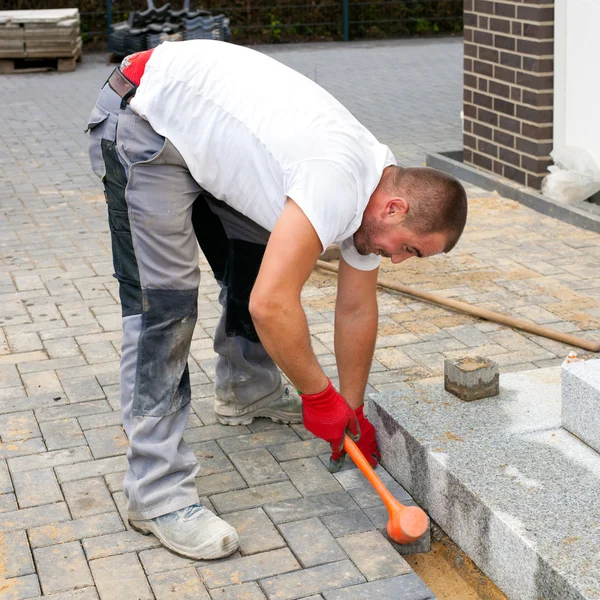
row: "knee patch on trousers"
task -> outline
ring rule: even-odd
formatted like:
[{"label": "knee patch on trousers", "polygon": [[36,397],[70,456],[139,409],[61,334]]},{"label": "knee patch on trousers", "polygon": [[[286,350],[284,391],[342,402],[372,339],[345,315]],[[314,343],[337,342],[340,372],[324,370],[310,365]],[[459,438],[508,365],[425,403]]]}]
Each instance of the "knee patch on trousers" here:
[{"label": "knee patch on trousers", "polygon": [[197,318],[197,290],[145,289],[143,293],[143,308],[141,329],[138,345],[138,360],[133,401],[133,415],[158,417],[172,414],[190,402],[191,395],[188,358],[193,332]]}]

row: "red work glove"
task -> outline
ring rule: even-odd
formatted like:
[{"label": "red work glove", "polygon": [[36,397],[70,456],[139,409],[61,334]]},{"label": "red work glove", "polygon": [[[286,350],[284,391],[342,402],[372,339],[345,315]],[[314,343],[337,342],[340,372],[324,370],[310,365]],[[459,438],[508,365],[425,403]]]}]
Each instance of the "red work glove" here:
[{"label": "red work glove", "polygon": [[[369,463],[374,469],[380,461],[380,454],[376,439],[375,430],[373,426],[364,415],[364,405],[362,405],[355,410],[360,433],[360,438],[356,443],[358,447]],[[343,449],[339,452],[332,452],[329,468],[330,472],[336,472],[340,470],[344,463],[346,453]]]},{"label": "red work glove", "polygon": [[339,456],[343,449],[344,436],[347,432],[353,440],[357,441],[360,435],[355,413],[329,380],[328,388],[317,394],[308,395],[300,393],[303,406],[303,419],[305,428],[318,437],[330,443],[332,450],[332,456],[336,454]]}]

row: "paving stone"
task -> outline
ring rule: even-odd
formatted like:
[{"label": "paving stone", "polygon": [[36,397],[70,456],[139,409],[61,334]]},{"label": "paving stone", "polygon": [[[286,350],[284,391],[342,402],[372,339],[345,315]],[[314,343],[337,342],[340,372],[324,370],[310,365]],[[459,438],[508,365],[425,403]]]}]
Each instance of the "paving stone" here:
[{"label": "paving stone", "polygon": [[0,365],[0,388],[5,387],[19,387],[22,383],[19,373],[15,365]]},{"label": "paving stone", "polygon": [[37,437],[29,439],[19,440],[4,443],[0,443],[0,459],[9,459],[12,457],[22,457],[47,451],[42,438]]},{"label": "paving stone", "polygon": [[169,572],[186,568],[196,564],[193,560],[175,554],[162,547],[154,549],[146,550],[139,553],[140,559],[145,571],[149,576],[158,573]]},{"label": "paving stone", "polygon": [[[67,403],[66,395],[62,394],[37,394],[26,397],[24,388],[20,385],[18,388],[2,389],[0,386],[0,414],[14,413],[14,412],[39,409],[45,407],[63,405]],[[7,395],[3,396],[3,392],[11,392]],[[15,389],[19,392],[14,394]]]},{"label": "paving stone", "polygon": [[328,452],[329,445],[323,440],[315,438],[307,440],[274,446],[269,446],[268,449],[275,458],[280,462],[287,461],[315,456]]},{"label": "paving stone", "polygon": [[189,444],[203,442],[213,440],[220,440],[227,437],[235,437],[245,433],[250,433],[250,430],[244,426],[227,426],[216,423],[197,428],[186,430],[184,434],[184,440]]},{"label": "paving stone", "polygon": [[82,431],[76,418],[68,418],[40,423],[40,427],[48,450],[55,450],[78,446],[86,445],[87,443]]},{"label": "paving stone", "polygon": [[16,531],[8,533],[0,533],[0,567],[1,571],[0,580],[0,597],[2,597],[2,578],[6,578],[17,577],[35,573],[35,570],[25,531]]},{"label": "paving stone", "polygon": [[90,461],[91,456],[87,456],[87,462],[80,462],[76,464],[64,466],[60,466],[56,468],[56,473],[60,483],[99,476],[103,476],[107,474],[123,471],[128,469],[128,463],[125,456],[112,457],[93,461]]},{"label": "paving stone", "polygon": [[300,569],[300,565],[288,549],[284,548],[240,558],[219,564],[218,569],[211,566],[199,567],[198,570],[205,584],[209,589],[261,579],[277,574]]},{"label": "paving stone", "polygon": [[70,515],[66,503],[55,503],[37,507],[27,508],[14,511],[5,512],[0,514],[0,532],[7,532],[31,528],[49,523],[70,520]]},{"label": "paving stone", "polygon": [[242,555],[249,555],[285,547],[285,542],[279,534],[270,520],[261,508],[255,508],[247,510],[233,513],[228,513],[225,518],[227,522],[236,528],[240,539],[240,551]]},{"label": "paving stone", "polygon": [[210,590],[210,596],[212,600],[266,600],[266,596],[262,592],[257,583],[253,582],[249,582],[247,583],[234,585],[221,588],[217,588]]},{"label": "paving stone", "polygon": [[280,525],[280,530],[291,550],[305,568],[346,559],[346,555],[324,525],[318,519],[314,518],[303,521],[298,521]]},{"label": "paving stone", "polygon": [[333,493],[312,496],[308,498],[293,499],[265,505],[264,509],[268,516],[275,524],[279,524],[294,521],[327,515],[345,511],[356,510],[359,508],[352,498],[345,492],[337,492]]},{"label": "paving stone", "polygon": [[239,490],[248,487],[247,484],[237,471],[226,471],[228,472],[218,473],[213,475],[201,476],[196,478],[196,482],[199,493],[203,495],[211,495],[217,493],[222,493],[234,490]]},{"label": "paving stone", "polygon": [[251,450],[231,453],[228,455],[240,474],[247,482],[250,486],[254,486],[269,483],[288,480],[288,476],[284,472],[268,450],[264,448],[259,448]]},{"label": "paving stone", "polygon": [[435,600],[435,596],[431,591],[416,574],[411,573],[402,576],[376,581],[323,593],[325,600],[373,600],[376,598],[378,600]]},{"label": "paving stone", "polygon": [[112,426],[99,429],[91,429],[86,431],[85,435],[91,451],[95,459],[111,457],[125,454],[129,446],[127,438],[121,426]]},{"label": "paving stone", "polygon": [[210,441],[196,444],[190,444],[190,446],[200,462],[201,468],[200,474],[207,476],[225,471],[229,471],[234,469],[233,465],[215,441]]},{"label": "paving stone", "polygon": [[117,472],[115,473],[111,473],[104,476],[105,481],[110,493],[118,492],[123,490],[124,477],[126,472]]},{"label": "paving stone", "polygon": [[195,569],[189,568],[167,572],[150,575],[149,580],[156,599],[157,600],[211,600]]},{"label": "paving stone", "polygon": [[47,453],[8,459],[8,465],[10,470],[13,474],[26,471],[46,468],[59,467],[62,465],[74,465],[74,463],[80,463],[91,460],[91,455],[87,447],[72,448],[48,452]]},{"label": "paving stone", "polygon": [[211,501],[219,512],[221,514],[260,506],[266,503],[290,500],[302,497],[297,489],[289,482],[281,482],[272,484],[250,488],[244,490],[227,492],[220,494],[216,494],[210,497]]},{"label": "paving stone", "polygon": [[4,494],[0,494],[0,513],[16,511],[18,507],[16,500],[16,497],[14,493],[8,493]]},{"label": "paving stone", "polygon": [[315,457],[307,458],[289,461],[281,463],[281,466],[297,489],[301,492],[303,496],[310,496],[320,494],[337,492],[343,490],[335,478],[326,468],[319,459]]},{"label": "paving stone", "polygon": [[108,427],[111,426],[122,426],[122,416],[120,411],[111,411],[109,412],[105,412],[101,414],[96,414],[78,417],[80,427],[84,430]]},{"label": "paving stone", "polygon": [[115,508],[112,498],[102,478],[95,478],[79,480],[62,484],[62,489],[67,503],[74,518],[78,518],[97,514],[101,514],[113,511]]},{"label": "paving stone", "polygon": [[13,491],[13,487],[8,469],[7,464],[5,460],[0,460],[0,494],[5,494]]},{"label": "paving stone", "polygon": [[46,371],[23,373],[21,376],[24,384],[29,396],[36,394],[62,393],[63,391],[60,381],[54,370],[50,370]]},{"label": "paving stone", "polygon": [[36,418],[39,423],[66,418],[76,418],[88,415],[98,415],[102,413],[112,412],[111,406],[105,400],[98,400],[79,404],[58,406],[39,409],[35,411]]},{"label": "paving stone", "polygon": [[29,540],[33,548],[41,547],[100,536],[107,534],[116,533],[124,530],[123,523],[117,511],[90,516],[75,520],[49,524],[33,528],[29,530]]},{"label": "paving stone", "polygon": [[20,508],[25,508],[62,501],[63,497],[54,473],[52,469],[48,468],[23,472],[14,474],[13,479],[13,483]]},{"label": "paving stone", "polygon": [[40,437],[41,435],[36,419],[32,411],[14,413],[0,419],[0,438],[2,442],[8,442],[36,437]]},{"label": "paving stone", "polygon": [[105,398],[105,395],[95,376],[90,376],[71,379],[62,379],[62,386],[70,402],[73,403],[87,402],[93,400],[100,400]]},{"label": "paving stone", "polygon": [[98,600],[98,595],[95,587],[89,587],[80,589],[62,593],[49,595],[44,597],[50,600]]},{"label": "paving stone", "polygon": [[38,598],[41,593],[38,577],[35,575],[27,575],[21,577],[11,578],[2,580],[2,589],[0,590],[7,599],[8,600],[22,600],[30,598]]},{"label": "paving stone", "polygon": [[354,511],[342,512],[322,517],[321,520],[335,538],[357,533],[374,530],[375,526],[365,513],[359,509]]},{"label": "paving stone", "polygon": [[79,541],[62,544],[34,549],[34,555],[43,593],[48,594],[75,589],[79,587],[90,586],[94,583]]},{"label": "paving stone", "polygon": [[117,556],[97,559],[89,562],[101,600],[121,600],[125,598],[140,600],[154,600],[144,572],[136,554],[123,554]]},{"label": "paving stone", "polygon": [[158,547],[161,545],[158,539],[153,536],[145,536],[133,531],[124,531],[107,535],[103,535],[83,540],[83,545],[88,561],[99,558],[132,552],[137,552],[148,549]]},{"label": "paving stone", "polygon": [[274,430],[269,430],[254,434],[218,439],[218,443],[226,453],[238,452],[251,449],[299,441],[299,438],[293,430],[289,428],[282,428]]},{"label": "paving stone", "polygon": [[348,586],[364,582],[364,578],[349,560],[345,560],[302,570],[295,573],[283,574],[260,582],[261,586],[266,593],[268,600],[293,600],[304,598],[308,595],[327,590]]},{"label": "paving stone", "polygon": [[382,534],[376,531],[353,534],[337,540],[368,581],[393,577],[411,572],[411,567],[395,550]]}]

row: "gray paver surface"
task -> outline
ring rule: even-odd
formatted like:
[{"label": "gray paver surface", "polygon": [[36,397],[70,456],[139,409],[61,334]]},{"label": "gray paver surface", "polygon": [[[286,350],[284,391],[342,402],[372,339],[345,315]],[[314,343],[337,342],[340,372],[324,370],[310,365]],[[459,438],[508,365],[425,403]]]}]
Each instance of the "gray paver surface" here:
[{"label": "gray paver surface", "polygon": [[[282,426],[259,421],[248,427],[228,428],[215,423],[211,401],[214,370],[213,336],[219,313],[217,285],[203,259],[198,320],[190,357],[194,411],[185,436],[205,465],[196,482],[204,502],[236,523],[242,538],[241,551],[219,565],[192,562],[160,549],[153,540],[126,530],[122,486],[127,441],[119,425],[118,360],[120,349],[120,312],[102,190],[88,167],[85,121],[100,87],[112,68],[98,56],[87,56],[75,72],[0,76],[0,359],[0,597],[11,600],[55,593],[57,598],[112,598],[115,581],[127,575],[127,595],[143,598],[341,598],[429,598],[430,594],[378,532],[386,523],[385,510],[364,482],[345,471],[332,477],[315,460],[325,458],[326,447],[299,426]],[[599,236],[553,220],[470,186],[470,221],[463,239],[452,255],[384,267],[386,277],[595,339],[600,329]],[[457,40],[316,45],[264,48],[277,58],[313,78],[337,96],[407,164],[420,164],[426,149],[439,150],[460,147],[461,45]],[[472,355],[489,356],[506,372],[559,364],[570,348],[384,291],[379,293],[380,331],[368,390],[409,389],[413,381],[443,382],[443,359]],[[335,279],[315,271],[302,294],[316,354],[334,381],[333,318]],[[303,535],[319,536],[315,547],[307,547]],[[379,566],[368,559],[377,551],[385,558]],[[314,468],[321,490],[305,471]]]}]

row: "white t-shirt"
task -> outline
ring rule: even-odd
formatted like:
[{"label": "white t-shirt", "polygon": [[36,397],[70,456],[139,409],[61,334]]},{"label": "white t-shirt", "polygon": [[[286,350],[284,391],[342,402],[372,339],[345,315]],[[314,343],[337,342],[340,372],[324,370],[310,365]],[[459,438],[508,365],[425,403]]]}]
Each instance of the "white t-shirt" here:
[{"label": "white t-shirt", "polygon": [[288,196],[298,204],[313,226],[324,248],[333,243],[341,244],[343,258],[356,269],[371,270],[379,265],[379,257],[375,255],[361,256],[356,250],[352,236],[361,224],[363,212],[386,167],[396,162],[389,148],[381,143],[342,105],[316,83],[268,56],[248,48],[211,40],[197,40],[184,42],[165,42],[156,49],[149,60],[131,107],[161,135],[169,139],[181,154],[194,178],[202,188],[269,231],[273,229]]}]

